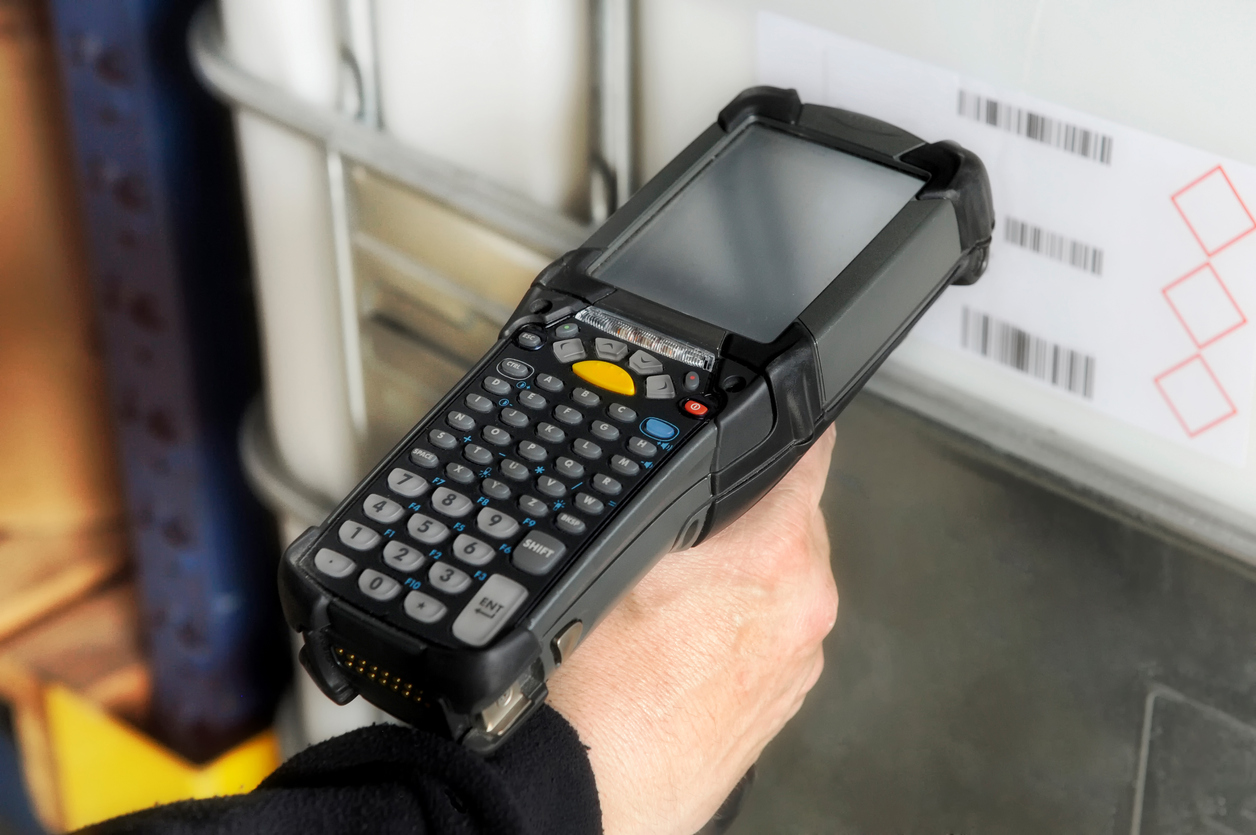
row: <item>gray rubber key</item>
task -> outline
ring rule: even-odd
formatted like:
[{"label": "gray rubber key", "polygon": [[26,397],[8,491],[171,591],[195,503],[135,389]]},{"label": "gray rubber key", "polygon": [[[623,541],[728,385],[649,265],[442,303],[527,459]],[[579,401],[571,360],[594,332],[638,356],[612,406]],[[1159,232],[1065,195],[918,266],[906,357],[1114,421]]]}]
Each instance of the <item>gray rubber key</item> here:
[{"label": "gray rubber key", "polygon": [[530,421],[527,415],[522,411],[512,408],[504,408],[500,414],[500,418],[503,423],[516,428],[526,427]]},{"label": "gray rubber key", "polygon": [[316,569],[328,576],[335,578],[343,578],[352,574],[356,568],[356,564],[349,558],[330,549],[322,548],[315,555],[314,562]]},{"label": "gray rubber key", "polygon": [[561,422],[571,425],[579,424],[583,419],[583,414],[579,411],[566,405],[560,405],[555,407],[553,416]]},{"label": "gray rubber key", "polygon": [[437,467],[440,461],[439,457],[430,451],[419,448],[414,448],[410,454],[410,460],[414,463],[422,467],[430,469]]},{"label": "gray rubber key", "polygon": [[490,478],[486,478],[481,482],[480,487],[481,491],[484,495],[494,499],[503,500],[509,499],[511,495],[511,491],[507,485],[500,481]]},{"label": "gray rubber key", "polygon": [[533,372],[532,367],[526,363],[520,360],[512,358],[508,358],[502,360],[497,367],[498,372],[506,377],[517,380],[523,380],[530,376]]},{"label": "gray rubber key", "polygon": [[431,508],[444,515],[456,518],[461,518],[470,512],[474,505],[471,499],[466,496],[442,486],[437,488],[432,495],[430,503]]},{"label": "gray rubber key", "polygon": [[449,535],[449,528],[445,525],[426,515],[417,513],[411,516],[407,524],[408,534],[417,541],[429,545],[435,545],[445,540]]},{"label": "gray rubber key", "polygon": [[637,417],[637,412],[624,404],[613,403],[608,406],[608,413],[612,419],[626,423],[632,423],[636,421]]},{"label": "gray rubber key", "polygon": [[634,476],[638,474],[640,470],[639,465],[634,461],[622,455],[614,455],[610,460],[612,469],[621,474],[628,476]]},{"label": "gray rubber key", "polygon": [[451,551],[454,556],[461,561],[471,565],[481,566],[491,561],[495,553],[493,547],[482,541],[466,534],[461,534],[454,539]]},{"label": "gray rubber key", "polygon": [[566,322],[555,328],[555,337],[559,339],[567,339],[573,337],[579,332],[579,328],[577,324],[573,322]]},{"label": "gray rubber key", "polygon": [[530,476],[530,470],[524,465],[512,459],[506,459],[501,462],[500,467],[502,474],[508,478],[517,482],[527,481]]},{"label": "gray rubber key", "polygon": [[426,480],[414,473],[401,468],[395,468],[390,473],[387,480],[389,488],[395,493],[404,497],[413,499],[423,495],[428,490],[429,486]]},{"label": "gray rubber key", "polygon": [[590,460],[595,460],[603,454],[602,448],[598,445],[586,439],[577,439],[572,446],[577,455]]},{"label": "gray rubber key", "polygon": [[537,489],[541,492],[551,497],[556,498],[560,497],[566,494],[567,490],[566,486],[560,481],[549,476],[542,475],[537,478]]},{"label": "gray rubber key", "polygon": [[439,621],[444,615],[447,609],[445,605],[430,596],[418,591],[411,591],[404,600],[403,607],[406,615],[417,621],[430,624]]},{"label": "gray rubber key", "polygon": [[565,440],[566,436],[565,431],[551,423],[546,422],[539,424],[536,428],[536,432],[537,436],[548,443],[554,444],[561,443]]},{"label": "gray rubber key", "polygon": [[598,358],[604,360],[615,362],[621,361],[627,356],[628,350],[627,346],[621,342],[604,338],[595,338],[595,351]]},{"label": "gray rubber key", "polygon": [[371,493],[363,502],[363,512],[372,520],[385,524],[389,524],[401,518],[404,513],[403,507],[399,504],[378,494]]},{"label": "gray rubber key", "polygon": [[468,432],[474,429],[476,425],[475,421],[468,415],[459,411],[451,411],[446,418],[447,423],[452,427],[460,431]]},{"label": "gray rubber key", "polygon": [[670,399],[675,398],[676,394],[672,378],[668,375],[657,375],[646,378],[646,399]]},{"label": "gray rubber key", "polygon": [[643,376],[660,373],[663,369],[661,362],[656,358],[641,350],[637,350],[629,359],[629,367],[638,374]]},{"label": "gray rubber key", "polygon": [[494,409],[494,402],[491,400],[481,395],[472,393],[465,398],[466,405],[474,411],[485,415]]},{"label": "gray rubber key", "polygon": [[602,513],[605,507],[604,503],[589,493],[582,492],[575,497],[575,507],[581,511],[590,515],[598,515]]},{"label": "gray rubber key", "polygon": [[359,590],[365,595],[381,602],[390,600],[400,592],[401,586],[395,579],[373,569],[366,569],[361,574],[358,581]]},{"label": "gray rubber key", "polygon": [[397,541],[389,541],[383,551],[384,562],[394,569],[404,572],[412,572],[420,568],[425,561],[425,557],[413,548]]},{"label": "gray rubber key", "polygon": [[571,458],[567,457],[559,457],[555,463],[555,468],[559,473],[568,478],[577,479],[582,477],[585,473],[585,469],[583,465]]},{"label": "gray rubber key", "polygon": [[430,585],[447,594],[457,594],[468,588],[471,584],[471,578],[466,572],[446,563],[436,563],[430,570],[428,576]]},{"label": "gray rubber key", "polygon": [[529,461],[538,462],[544,461],[548,454],[545,447],[530,441],[521,441],[517,449],[518,454]]},{"label": "gray rubber key", "polygon": [[652,458],[657,452],[657,447],[654,443],[636,436],[632,436],[628,441],[628,449],[638,456],[645,458]]},{"label": "gray rubber key", "polygon": [[527,591],[522,585],[504,575],[492,575],[476,593],[458,616],[452,626],[452,635],[468,645],[476,647],[484,646],[505,626],[527,597]]},{"label": "gray rubber key", "polygon": [[572,391],[572,400],[582,406],[588,408],[595,408],[601,404],[601,397],[592,391],[582,387],[578,387]]},{"label": "gray rubber key", "polygon": [[459,442],[457,437],[450,433],[442,430],[433,429],[429,434],[429,440],[433,445],[443,449],[452,449],[457,446]]},{"label": "gray rubber key", "polygon": [[482,437],[489,443],[495,446],[505,446],[511,443],[512,438],[510,434],[500,427],[494,426],[485,426],[482,432]]},{"label": "gray rubber key", "polygon": [[618,428],[605,421],[594,421],[591,425],[590,429],[593,435],[601,440],[610,441],[616,441],[620,436],[620,432]]},{"label": "gray rubber key", "polygon": [[468,484],[474,481],[476,477],[474,471],[461,464],[455,463],[451,463],[446,466],[445,471],[449,478],[459,483]]},{"label": "gray rubber key", "polygon": [[593,488],[604,494],[612,496],[619,494],[622,490],[622,486],[620,482],[603,474],[598,474],[593,477],[592,482]]},{"label": "gray rubber key", "polygon": [[342,543],[356,550],[363,551],[369,550],[380,542],[380,535],[369,528],[356,522],[346,520],[339,529],[339,537]]},{"label": "gray rubber key", "polygon": [[477,444],[472,443],[465,446],[463,452],[465,458],[474,463],[481,465],[485,465],[491,463],[494,459],[494,454],[487,449]]},{"label": "gray rubber key", "polygon": [[522,571],[539,576],[546,574],[554,568],[566,552],[566,546],[557,538],[538,531],[532,531],[512,550],[511,562]]},{"label": "gray rubber key", "polygon": [[533,391],[523,391],[518,396],[519,403],[527,408],[534,410],[543,410],[549,402],[543,396]]},{"label": "gray rubber key", "polygon": [[577,338],[572,339],[565,339],[554,343],[553,347],[554,355],[559,362],[566,363],[570,363],[585,359],[587,355],[583,342]]},{"label": "gray rubber key", "polygon": [[555,376],[543,373],[537,375],[536,382],[539,387],[547,391],[555,393],[560,392],[564,389],[564,384],[562,380]]},{"label": "gray rubber key", "polygon": [[583,520],[571,514],[565,513],[560,513],[556,518],[556,525],[565,532],[578,535],[585,532],[586,526]]},{"label": "gray rubber key", "polygon": [[481,531],[497,539],[506,539],[518,532],[520,525],[515,519],[499,511],[489,508],[483,508],[477,516],[477,525]]},{"label": "gray rubber key", "polygon": [[510,394],[513,389],[510,383],[495,376],[488,376],[483,380],[482,385],[485,390],[492,394],[499,396],[504,396]]},{"label": "gray rubber key", "polygon": [[549,507],[545,502],[531,495],[524,495],[519,498],[518,503],[519,508],[532,517],[538,518],[543,518],[549,514]]}]

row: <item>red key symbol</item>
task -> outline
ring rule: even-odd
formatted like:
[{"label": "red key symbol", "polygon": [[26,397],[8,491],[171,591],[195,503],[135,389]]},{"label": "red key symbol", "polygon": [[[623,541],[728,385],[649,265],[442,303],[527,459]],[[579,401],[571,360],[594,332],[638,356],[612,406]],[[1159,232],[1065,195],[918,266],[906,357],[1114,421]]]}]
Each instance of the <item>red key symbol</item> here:
[{"label": "red key symbol", "polygon": [[706,405],[698,401],[690,399],[685,401],[682,405],[682,409],[691,416],[696,417],[702,417],[706,415],[709,410]]}]

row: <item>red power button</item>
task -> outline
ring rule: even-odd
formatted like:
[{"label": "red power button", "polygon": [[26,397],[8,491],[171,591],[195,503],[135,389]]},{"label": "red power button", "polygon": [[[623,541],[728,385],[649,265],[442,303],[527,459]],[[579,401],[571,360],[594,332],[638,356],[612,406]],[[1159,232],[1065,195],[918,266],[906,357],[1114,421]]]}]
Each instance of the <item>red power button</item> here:
[{"label": "red power button", "polygon": [[708,406],[696,400],[688,399],[682,405],[682,410],[687,414],[693,417],[700,418],[706,416],[709,410]]}]

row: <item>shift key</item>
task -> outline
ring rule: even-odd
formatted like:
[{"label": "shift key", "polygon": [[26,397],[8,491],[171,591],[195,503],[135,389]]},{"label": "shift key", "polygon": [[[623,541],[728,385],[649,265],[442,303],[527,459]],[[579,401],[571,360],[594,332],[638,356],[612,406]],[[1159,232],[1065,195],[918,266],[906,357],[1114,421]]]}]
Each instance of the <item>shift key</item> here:
[{"label": "shift key", "polygon": [[452,632],[454,636],[470,646],[479,647],[486,645],[510,619],[527,597],[527,591],[523,586],[507,577],[498,574],[491,576],[475,594],[453,623]]}]

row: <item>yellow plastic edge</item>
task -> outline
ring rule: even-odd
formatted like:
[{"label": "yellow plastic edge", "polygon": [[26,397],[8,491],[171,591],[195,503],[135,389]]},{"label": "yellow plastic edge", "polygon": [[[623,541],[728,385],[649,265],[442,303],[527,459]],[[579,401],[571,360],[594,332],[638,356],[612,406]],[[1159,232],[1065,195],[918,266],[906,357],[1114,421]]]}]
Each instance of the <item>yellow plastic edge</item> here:
[{"label": "yellow plastic edge", "polygon": [[256,787],[281,761],[279,749],[274,732],[268,730],[244,742],[209,763],[197,767],[63,686],[51,685],[46,690],[45,707],[64,826],[70,830],[158,804],[246,792]]},{"label": "yellow plastic edge", "polygon": [[623,368],[608,362],[597,360],[588,360],[575,363],[572,367],[573,371],[584,380],[598,387],[623,395],[630,396],[635,393],[635,385],[633,379]]}]

